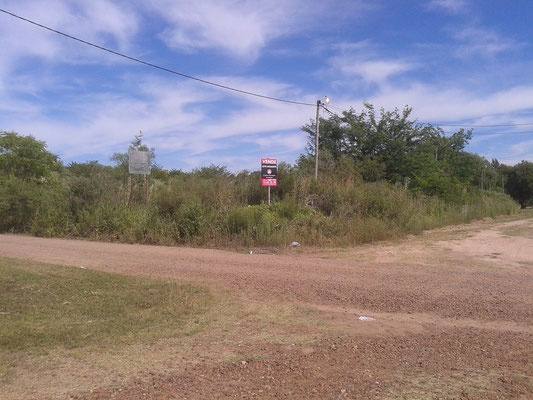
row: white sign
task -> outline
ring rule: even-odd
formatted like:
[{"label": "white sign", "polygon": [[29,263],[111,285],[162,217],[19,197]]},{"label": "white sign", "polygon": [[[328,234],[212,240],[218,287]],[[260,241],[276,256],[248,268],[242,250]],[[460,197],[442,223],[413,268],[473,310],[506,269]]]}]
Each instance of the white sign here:
[{"label": "white sign", "polygon": [[149,175],[151,171],[150,160],[150,153],[147,151],[139,151],[131,149],[128,150],[129,162],[129,173],[134,174]]}]

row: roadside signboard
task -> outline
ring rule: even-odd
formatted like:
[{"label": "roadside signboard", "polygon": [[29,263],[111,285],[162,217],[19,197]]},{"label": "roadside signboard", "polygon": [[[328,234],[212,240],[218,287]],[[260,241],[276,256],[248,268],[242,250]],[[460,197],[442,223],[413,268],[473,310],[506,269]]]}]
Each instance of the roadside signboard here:
[{"label": "roadside signboard", "polygon": [[128,150],[129,166],[129,173],[134,174],[149,175],[151,171],[150,160],[150,153],[147,151],[141,151],[130,149]]},{"label": "roadside signboard", "polygon": [[270,187],[273,186],[277,186],[277,159],[267,158],[261,158],[261,186],[266,186]]}]

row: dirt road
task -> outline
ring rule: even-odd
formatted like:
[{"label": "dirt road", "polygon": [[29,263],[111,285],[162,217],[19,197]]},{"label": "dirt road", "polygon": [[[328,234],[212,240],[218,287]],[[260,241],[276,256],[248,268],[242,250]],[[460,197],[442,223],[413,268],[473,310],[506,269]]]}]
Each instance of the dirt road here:
[{"label": "dirt road", "polygon": [[[352,249],[319,250],[313,249],[286,250],[277,254],[240,253],[218,250],[162,247],[37,238],[11,235],[0,235],[0,256],[76,266],[124,274],[157,276],[209,282],[239,292],[244,298],[259,302],[290,302],[319,310],[327,322],[338,329],[336,338],[322,336],[312,346],[288,348],[271,343],[254,344],[254,351],[262,354],[260,359],[233,365],[197,364],[178,375],[160,375],[120,389],[103,389],[86,396],[92,398],[165,398],[188,399],[237,397],[242,398],[427,398],[428,393],[437,398],[494,398],[533,399],[533,219],[485,221],[459,227],[443,229],[394,243],[367,245]],[[358,316],[369,316],[376,320],[369,322],[359,321]]]}]

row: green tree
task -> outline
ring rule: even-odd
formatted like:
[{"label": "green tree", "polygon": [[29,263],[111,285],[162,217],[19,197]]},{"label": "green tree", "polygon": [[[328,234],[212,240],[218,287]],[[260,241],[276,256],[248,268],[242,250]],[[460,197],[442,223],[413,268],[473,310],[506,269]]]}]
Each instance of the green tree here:
[{"label": "green tree", "polygon": [[23,136],[13,132],[0,132],[0,175],[8,178],[13,176],[24,181],[48,179],[54,171],[59,171],[61,165],[57,156],[47,151],[45,142],[39,141],[32,136]]},{"label": "green tree", "polygon": [[[382,108],[378,113],[371,104],[365,103],[362,111],[358,114],[353,108],[338,115],[330,115],[329,119],[320,120],[320,153],[329,153],[337,161],[344,157],[351,158],[357,162],[359,173],[365,181],[387,180],[393,183],[421,182],[420,176],[432,176],[433,182],[449,182],[455,174],[455,167],[471,137],[471,131],[460,130],[447,138],[440,128],[420,124],[410,118],[412,108],[406,107],[402,110],[386,111]],[[301,129],[309,135],[307,150],[308,157],[314,155],[315,131],[314,121]]]},{"label": "green tree", "polygon": [[120,197],[117,188],[120,187],[120,182],[111,166],[105,166],[95,161],[91,161],[83,163],[72,162],[65,168],[64,180],[69,189],[69,196],[73,215],[77,215],[84,210],[105,203],[120,203]]},{"label": "green tree", "polygon": [[506,187],[509,193],[520,205],[523,208],[529,205],[533,205],[533,162],[523,161],[522,162],[514,166],[508,175],[508,179]]}]

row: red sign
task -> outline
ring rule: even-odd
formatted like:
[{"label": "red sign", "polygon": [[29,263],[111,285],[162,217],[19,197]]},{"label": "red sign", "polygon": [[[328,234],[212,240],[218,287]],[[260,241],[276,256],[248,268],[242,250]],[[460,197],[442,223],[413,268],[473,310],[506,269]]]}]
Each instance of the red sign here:
[{"label": "red sign", "polygon": [[277,186],[277,159],[267,158],[261,158],[261,186]]}]

